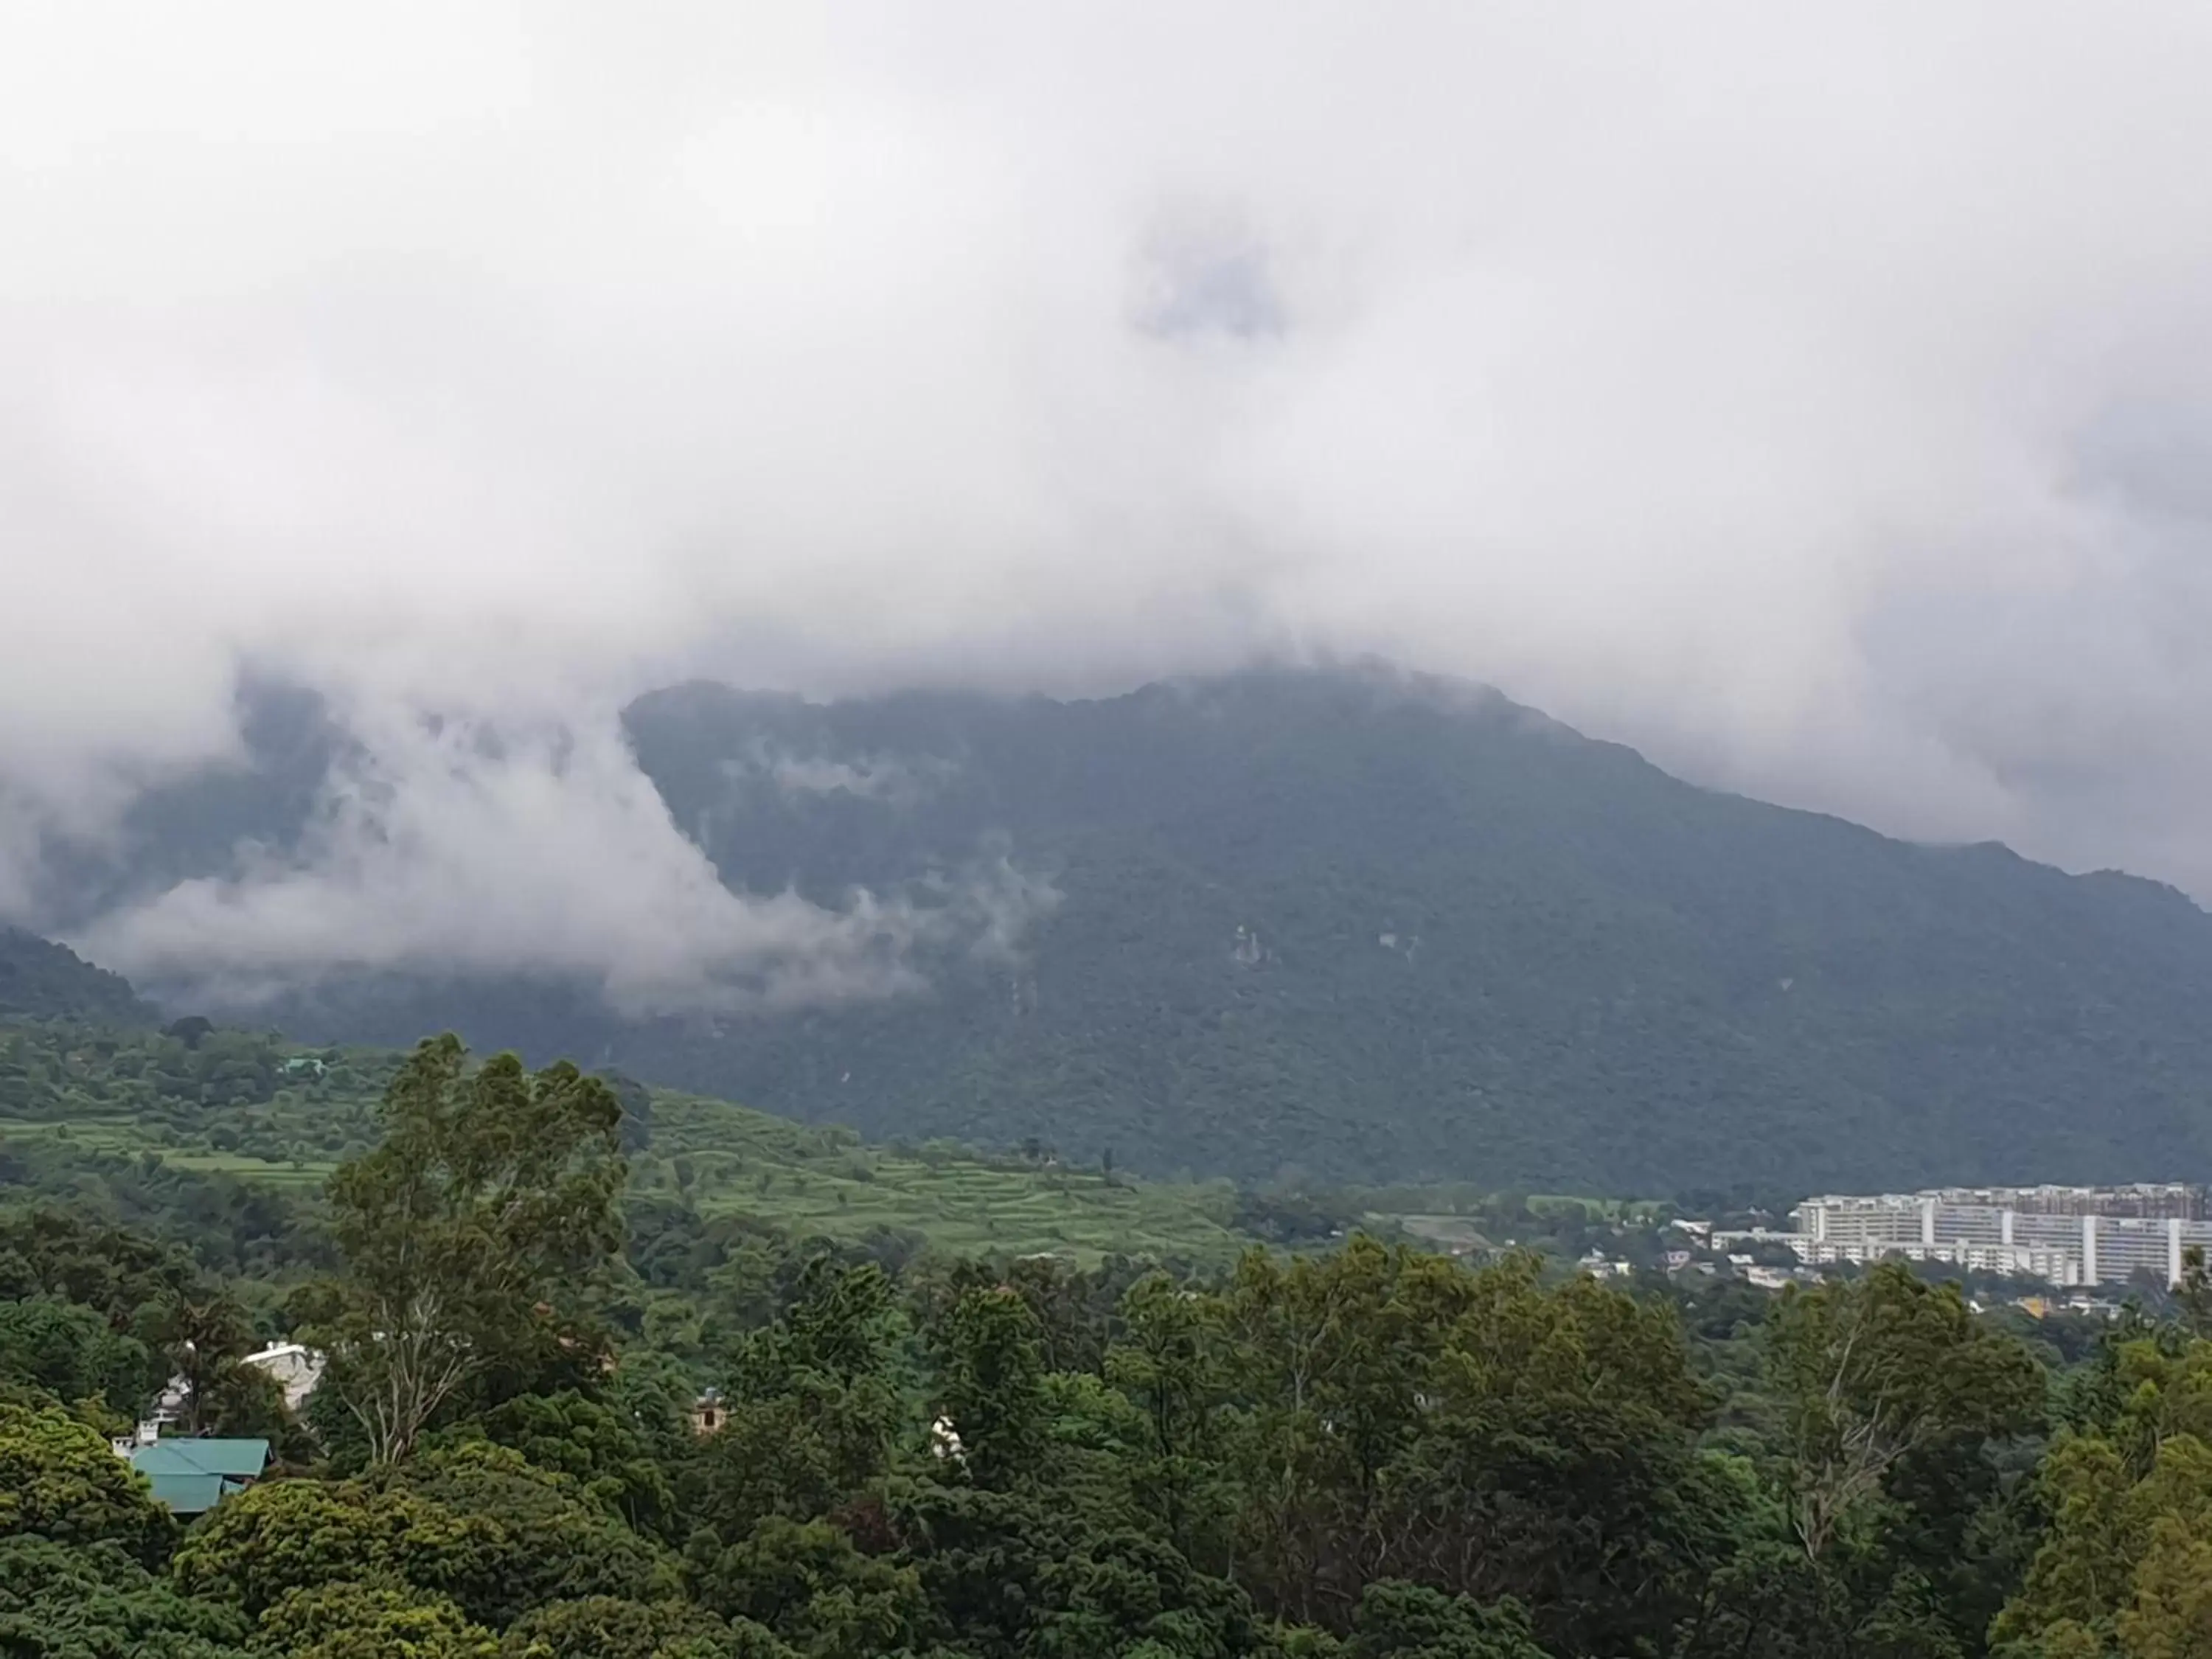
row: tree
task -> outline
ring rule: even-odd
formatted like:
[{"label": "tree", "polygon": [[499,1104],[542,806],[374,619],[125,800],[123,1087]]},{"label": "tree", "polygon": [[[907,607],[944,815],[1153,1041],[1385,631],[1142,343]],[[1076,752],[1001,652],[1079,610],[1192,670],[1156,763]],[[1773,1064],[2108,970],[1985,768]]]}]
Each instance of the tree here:
[{"label": "tree", "polygon": [[0,1302],[0,1382],[26,1385],[67,1402],[101,1397],[110,1410],[126,1417],[135,1417],[162,1379],[162,1369],[142,1341],[114,1329],[96,1310],[52,1297],[41,1296],[15,1302]]},{"label": "tree", "polygon": [[572,1478],[532,1465],[513,1449],[478,1443],[423,1454],[394,1477],[386,1496],[428,1506],[447,1518],[449,1544],[434,1535],[422,1551],[410,1538],[396,1564],[410,1583],[451,1595],[471,1618],[492,1627],[502,1627],[530,1608],[558,1599],[605,1595],[645,1599],[673,1592],[678,1585],[675,1558],[633,1532]]},{"label": "tree", "polygon": [[1407,1579],[1485,1605],[1511,1596],[1528,1608],[1541,1644],[1571,1654],[1656,1649],[1691,1610],[1725,1548],[1725,1486],[1695,1454],[1711,1402],[1692,1373],[1672,1308],[1639,1302],[1585,1278],[1548,1289],[1526,1257],[1473,1273],[1449,1260],[1358,1237],[1332,1255],[1283,1261],[1255,1252],[1240,1264],[1224,1315],[1236,1337],[1228,1457],[1243,1496],[1237,1522],[1237,1577],[1275,1616],[1346,1631],[1369,1583]]},{"label": "tree", "polygon": [[471,1073],[460,1041],[449,1035],[422,1043],[393,1080],[382,1103],[383,1142],[340,1169],[331,1182],[334,1233],[345,1260],[343,1314],[324,1340],[332,1356],[328,1385],[365,1430],[374,1462],[404,1460],[441,1407],[465,1382],[527,1342],[533,1328],[619,1246],[615,1203],[624,1174],[617,1146],[621,1108],[607,1085],[564,1062],[530,1075],[513,1054],[500,1054]]},{"label": "tree", "polygon": [[2205,1252],[2202,1245],[2191,1245],[2185,1249],[2182,1280],[2175,1288],[2175,1301],[2186,1328],[2199,1338],[2212,1338],[2212,1268],[2209,1268]]},{"label": "tree", "polygon": [[1044,1444],[1047,1407],[1038,1323],[1028,1304],[1011,1287],[971,1291],[962,1297],[928,1334],[938,1363],[939,1403],[959,1438],[965,1467],[981,1484],[1003,1486],[1034,1470]]},{"label": "tree", "polygon": [[216,1029],[213,1022],[203,1016],[183,1017],[163,1028],[161,1035],[181,1042],[187,1049],[197,1050],[202,1042]]},{"label": "tree", "polygon": [[617,1071],[602,1071],[599,1074],[617,1097],[623,1113],[620,1135],[622,1150],[626,1156],[634,1156],[649,1150],[652,1142],[653,1110],[651,1092],[641,1082]]},{"label": "tree", "polygon": [[1526,1611],[1510,1600],[1486,1607],[1465,1596],[1449,1597],[1436,1590],[1398,1581],[1382,1581],[1370,1584],[1361,1596],[1346,1659],[1547,1659],[1534,1640]]},{"label": "tree", "polygon": [[2135,1603],[2120,1614],[2118,1628],[2130,1659],[2212,1659],[2212,1540],[2178,1515],[2166,1514],[2152,1523],[2148,1544],[2134,1575]]},{"label": "tree", "polygon": [[248,1624],[234,1608],[181,1595],[112,1541],[75,1548],[46,1538],[20,1535],[0,1540],[0,1652],[18,1659],[246,1659]]},{"label": "tree", "polygon": [[172,1577],[188,1593],[225,1601],[257,1617],[293,1592],[332,1583],[395,1580],[406,1565],[419,1565],[441,1550],[465,1541],[453,1517],[404,1495],[376,1492],[358,1481],[267,1480],[226,1498],[188,1534],[172,1563]]},{"label": "tree", "polygon": [[848,1267],[818,1254],[800,1265],[790,1304],[775,1321],[741,1340],[727,1374],[726,1421],[698,1453],[685,1493],[695,1520],[734,1541],[772,1514],[800,1520],[826,1512],[884,1471],[900,1418],[902,1407],[889,1368],[894,1307],[890,1280],[873,1262]]},{"label": "tree", "polygon": [[328,1583],[291,1591],[264,1613],[259,1626],[264,1646],[295,1659],[493,1659],[498,1649],[490,1632],[472,1624],[449,1599],[385,1583],[355,1581]]},{"label": "tree", "polygon": [[642,1601],[602,1596],[552,1602],[524,1615],[506,1631],[500,1649],[501,1659],[798,1659],[798,1656],[763,1626],[741,1618],[734,1625],[706,1610],[683,1601]]},{"label": "tree", "polygon": [[462,1432],[480,1433],[493,1443],[514,1449],[536,1467],[573,1478],[582,1495],[604,1505],[641,1534],[665,1534],[672,1523],[675,1498],[671,1480],[632,1424],[613,1409],[572,1389],[553,1395],[524,1395],[501,1403]]},{"label": "tree", "polygon": [[2082,1629],[2109,1626],[2130,1590],[2136,1544],[2129,1516],[2130,1480],[2124,1461],[2102,1436],[2063,1437],[2046,1459],[2039,1478],[2051,1525],[2021,1591],[2000,1614],[1994,1632],[2000,1640],[2012,1644],[2048,1633],[2063,1624]]},{"label": "tree", "polygon": [[478,1443],[425,1453],[379,1481],[267,1481],[226,1499],[190,1534],[173,1564],[176,1583],[189,1591],[231,1601],[254,1615],[263,1613],[293,1592],[334,1583],[376,1581],[449,1597],[472,1621],[496,1628],[545,1601],[598,1595],[647,1597],[675,1588],[674,1561],[581,1495],[567,1478],[533,1468],[509,1449]]},{"label": "tree", "polygon": [[185,1382],[186,1431],[196,1436],[214,1427],[226,1382],[240,1358],[252,1348],[252,1330],[245,1311],[230,1294],[216,1291],[204,1294],[179,1293],[168,1299],[155,1315],[154,1334],[173,1372]]},{"label": "tree", "polygon": [[1200,1571],[1137,1511],[1092,1510],[1055,1478],[1012,1492],[926,1481],[893,1484],[886,1519],[919,1576],[929,1606],[931,1634],[939,1642],[983,1659],[1028,1659],[1028,1656],[1155,1654],[1218,1659],[1265,1651],[1249,1596],[1223,1578]]},{"label": "tree", "polygon": [[737,1545],[717,1550],[711,1534],[702,1534],[687,1549],[687,1570],[699,1601],[733,1621],[748,1620],[771,1630],[811,1659],[876,1659],[909,1643],[925,1612],[915,1570],[860,1554],[848,1534],[827,1520],[800,1522],[771,1516]]},{"label": "tree", "polygon": [[201,1292],[201,1276],[184,1253],[120,1229],[91,1224],[64,1210],[43,1207],[0,1217],[0,1297],[20,1298],[49,1296],[95,1310],[118,1332],[131,1329],[135,1320],[173,1299]]},{"label": "tree", "polygon": [[[2212,1344],[2199,1342],[2181,1356],[2160,1356],[2146,1343],[2123,1358],[2123,1370],[2150,1371],[2127,1401],[2116,1439],[2097,1431],[2063,1437],[2045,1462],[2040,1482],[2051,1526],[2021,1589],[1997,1619],[1991,1632],[2002,1654],[2045,1659],[2075,1648],[2087,1655],[2120,1654],[2126,1659],[2204,1659],[2212,1654],[2212,1445],[2187,1430],[2160,1434],[2155,1425],[2173,1417],[2178,1403],[2162,1395],[2197,1394]],[[2132,1460],[2124,1448],[2131,1442],[2148,1449]],[[2205,1401],[2180,1401],[2184,1414]]]},{"label": "tree", "polygon": [[158,1561],[175,1534],[168,1512],[155,1501],[146,1481],[118,1456],[100,1434],[57,1408],[37,1409],[0,1403],[0,1538],[27,1533],[77,1546],[112,1541],[141,1561]]},{"label": "tree", "polygon": [[1223,1393],[1218,1304],[1182,1288],[1165,1273],[1142,1279],[1125,1294],[1121,1309],[1127,1336],[1110,1348],[1106,1361],[1107,1379],[1141,1408],[1149,1432],[1148,1455],[1134,1474],[1136,1490],[1163,1522],[1169,1535],[1186,1554],[1200,1559],[1198,1541],[1218,1520],[1218,1473],[1214,1417]]},{"label": "tree", "polygon": [[1886,1261],[1857,1280],[1788,1291],[1767,1325],[1773,1377],[1786,1403],[1795,1472],[1793,1525],[1808,1559],[1820,1560],[1846,1522],[1879,1497],[1904,1461],[1959,1437],[1984,1437],[2023,1432],[2033,1425],[2042,1400],[2042,1379],[2033,1358],[2018,1340],[1978,1326],[1955,1285],[1930,1286],[1899,1262]]}]

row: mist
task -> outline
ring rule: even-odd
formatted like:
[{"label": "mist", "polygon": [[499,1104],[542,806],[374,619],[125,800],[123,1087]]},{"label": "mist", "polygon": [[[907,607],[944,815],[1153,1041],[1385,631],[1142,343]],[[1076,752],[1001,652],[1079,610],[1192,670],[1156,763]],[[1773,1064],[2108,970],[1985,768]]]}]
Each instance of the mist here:
[{"label": "mist", "polygon": [[[1086,694],[1267,656],[1369,653],[1483,681],[1692,778],[1930,839],[1998,839],[2069,867],[2126,866],[2212,898],[2212,787],[2198,734],[2212,719],[2212,16],[2198,6],[1704,7],[982,5],[392,5],[349,18],[283,5],[28,4],[12,12],[0,94],[0,915],[46,924],[52,847],[103,837],[147,787],[241,756],[235,689],[263,674],[319,691],[360,742],[300,854],[131,900],[76,934],[126,972],[217,971],[241,988],[365,967],[555,965],[636,1006],[901,994],[917,929],[956,912],[1007,949],[1049,897],[1011,866],[948,906],[727,893],[627,756],[617,712],[638,691],[690,676],[826,696],[921,683]],[[776,763],[787,787],[853,784],[799,756]]]}]

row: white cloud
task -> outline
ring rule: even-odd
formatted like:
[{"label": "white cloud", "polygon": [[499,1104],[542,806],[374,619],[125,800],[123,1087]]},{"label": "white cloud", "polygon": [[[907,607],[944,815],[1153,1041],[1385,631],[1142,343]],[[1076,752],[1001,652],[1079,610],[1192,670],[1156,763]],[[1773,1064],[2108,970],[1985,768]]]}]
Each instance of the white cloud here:
[{"label": "white cloud", "polygon": [[355,969],[527,970],[600,982],[612,1004],[634,1012],[726,1009],[886,996],[920,988],[910,955],[918,945],[1005,952],[1057,896],[1000,860],[912,895],[851,894],[842,908],[823,908],[793,895],[733,895],[701,852],[678,833],[613,725],[520,732],[399,716],[364,729],[364,757],[338,765],[323,811],[296,854],[261,853],[237,877],[191,880],[106,915],[76,939],[89,956],[160,985],[249,1002]]},{"label": "white cloud", "polygon": [[[1931,836],[1997,836],[2074,864],[2125,863],[2212,892],[2212,799],[2194,736],[2212,716],[2205,498],[2191,483],[2212,460],[2212,217],[2193,159],[2212,141],[2212,15],[2186,4],[1807,8],[1055,6],[404,4],[349,15],[270,3],[77,3],[18,15],[0,70],[0,821],[96,829],[144,781],[234,750],[228,691],[240,659],[279,669],[368,712],[409,834],[407,857],[337,835],[310,866],[174,892],[130,920],[137,939],[302,969],[333,951],[499,955],[506,933],[626,983],[769,960],[812,928],[832,963],[873,961],[841,920],[719,900],[605,736],[624,696],[686,672],[831,692],[915,678],[1093,690],[1287,644],[1375,650],[1481,679],[1696,775]],[[399,736],[425,706],[522,728],[595,732],[582,762],[479,773]],[[565,884],[611,860],[638,870],[641,924],[524,926]],[[0,902],[36,906],[21,857]]]},{"label": "white cloud", "polygon": [[953,763],[936,757],[869,754],[846,760],[818,753],[799,753],[757,738],[747,746],[742,759],[723,762],[723,772],[735,783],[760,780],[785,794],[802,797],[845,793],[859,798],[907,804],[938,787],[957,769]]}]

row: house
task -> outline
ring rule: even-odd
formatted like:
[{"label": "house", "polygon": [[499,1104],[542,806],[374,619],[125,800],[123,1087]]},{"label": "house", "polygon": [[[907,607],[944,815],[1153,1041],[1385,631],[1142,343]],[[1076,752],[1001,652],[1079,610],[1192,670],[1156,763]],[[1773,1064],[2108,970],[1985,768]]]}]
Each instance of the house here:
[{"label": "house", "polygon": [[284,1342],[245,1355],[240,1363],[261,1370],[270,1376],[281,1387],[287,1409],[296,1413],[318,1384],[326,1365],[325,1356],[297,1342]]},{"label": "house", "polygon": [[171,1437],[134,1445],[127,1458],[134,1469],[148,1477],[155,1498],[179,1516],[194,1516],[210,1510],[224,1497],[245,1489],[260,1478],[270,1461],[270,1442],[262,1438],[244,1439]]},{"label": "house", "polygon": [[691,1412],[691,1425],[694,1434],[703,1437],[718,1432],[726,1421],[726,1410],[720,1390],[709,1387],[697,1396]]},{"label": "house", "polygon": [[327,1075],[327,1063],[319,1057],[299,1055],[287,1059],[282,1068],[287,1077],[306,1076],[320,1079]]},{"label": "house", "polygon": [[181,1422],[191,1395],[190,1383],[182,1375],[173,1376],[155,1396],[149,1412],[150,1420],[158,1425],[168,1426]]},{"label": "house", "polygon": [[111,1449],[119,1459],[129,1461],[138,1448],[153,1445],[158,1441],[162,1425],[158,1419],[148,1419],[138,1421],[133,1433],[111,1438]]}]

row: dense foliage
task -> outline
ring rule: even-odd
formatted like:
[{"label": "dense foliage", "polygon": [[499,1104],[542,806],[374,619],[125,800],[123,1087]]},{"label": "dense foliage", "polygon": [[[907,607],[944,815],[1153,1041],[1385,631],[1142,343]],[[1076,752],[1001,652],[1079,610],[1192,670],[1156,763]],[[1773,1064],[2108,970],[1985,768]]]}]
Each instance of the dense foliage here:
[{"label": "dense foliage", "polygon": [[[2124,1323],[2069,1362],[1895,1263],[1770,1297],[1745,1284],[1606,1285],[1510,1250],[1463,1261],[1358,1235],[1303,1255],[1254,1249],[1221,1267],[965,1255],[797,1239],[761,1223],[725,1236],[714,1258],[668,1257],[666,1236],[617,1224],[623,1181],[617,1091],[564,1066],[531,1074],[510,1056],[474,1066],[446,1038],[408,1059],[330,1185],[326,1237],[233,1274],[128,1231],[35,1206],[0,1216],[0,1648],[33,1656],[477,1656],[478,1659],[2173,1659],[2203,1651],[2212,1544],[2212,1297],[2192,1285],[2167,1326]],[[209,1430],[270,1436],[277,1467],[186,1527],[170,1518],[103,1438],[172,1373]],[[301,1422],[239,1382],[248,1304],[263,1327],[319,1335],[334,1358]],[[422,1377],[401,1431],[374,1407],[410,1370]],[[1516,1200],[1485,1224],[1536,1219]]]},{"label": "dense foliage", "polygon": [[0,925],[0,1018],[32,1018],[59,1016],[125,1024],[147,1023],[153,1018],[152,1011],[140,1001],[127,980],[85,963],[67,949],[17,928]]},{"label": "dense foliage", "polygon": [[[270,1033],[234,1030],[190,1019],[161,1029],[0,1018],[0,1181],[46,1194],[78,1212],[176,1238],[225,1271],[261,1271],[318,1245],[302,1217],[337,1164],[368,1151],[377,1103],[404,1059],[391,1050],[301,1047]],[[708,1253],[760,1222],[800,1234],[986,1249],[1060,1252],[1089,1261],[1115,1251],[1225,1261],[1250,1237],[1343,1227],[1358,1213],[1344,1201],[1300,1195],[1293,1218],[1275,1200],[1238,1195],[1228,1183],[1158,1183],[1101,1167],[1074,1168],[1042,1145],[987,1152],[945,1141],[870,1147],[843,1127],[806,1125],[606,1074],[623,1113],[619,1142],[629,1162],[632,1223],[657,1239],[656,1261],[678,1251]]]},{"label": "dense foliage", "polygon": [[[637,1076],[890,1139],[944,1136],[994,1147],[1035,1138],[1081,1164],[1272,1181],[1291,1170],[1331,1182],[1467,1177],[1487,1187],[1664,1195],[1698,1184],[1849,1191],[1952,1182],[2133,1179],[2211,1175],[2212,921],[2173,890],[2110,874],[2074,878],[1990,846],[1936,849],[1680,783],[1638,758],[1471,690],[1341,673],[1254,673],[1085,703],[915,694],[824,707],[695,686],[646,697],[627,716],[643,769],[731,884],[842,904],[855,884],[939,914],[942,943],[917,955],[933,994],[721,1022],[616,1020],[586,988],[527,981],[360,981],[303,992],[270,1013],[288,1031],[395,1044],[447,1024],[479,1045],[602,1056]],[[210,830],[281,846],[316,775],[294,724],[276,723],[255,767],[146,804],[126,844],[134,872],[221,869],[231,855]]]}]

